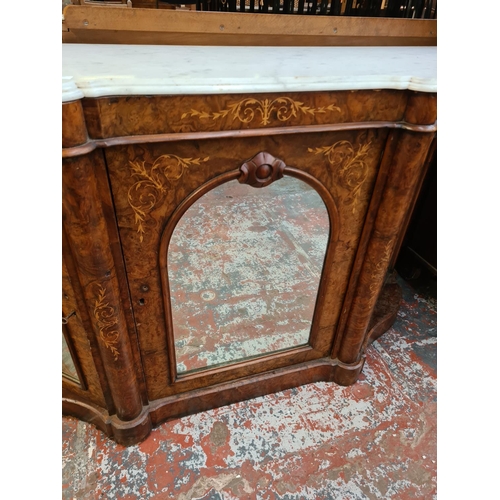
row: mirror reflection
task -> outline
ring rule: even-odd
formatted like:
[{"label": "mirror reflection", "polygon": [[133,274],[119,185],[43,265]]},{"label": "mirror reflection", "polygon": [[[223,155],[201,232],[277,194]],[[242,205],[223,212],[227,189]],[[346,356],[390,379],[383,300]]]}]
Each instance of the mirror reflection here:
[{"label": "mirror reflection", "polygon": [[63,332],[62,335],[62,375],[77,383],[80,383],[77,371],[75,366],[67,343]]},{"label": "mirror reflection", "polygon": [[318,193],[301,180],[286,176],[268,187],[257,189],[232,181],[218,187],[203,196],[188,209],[175,228],[169,245],[168,264],[177,369],[181,373],[232,363],[302,345],[308,342],[329,232],[329,220],[326,207]]}]

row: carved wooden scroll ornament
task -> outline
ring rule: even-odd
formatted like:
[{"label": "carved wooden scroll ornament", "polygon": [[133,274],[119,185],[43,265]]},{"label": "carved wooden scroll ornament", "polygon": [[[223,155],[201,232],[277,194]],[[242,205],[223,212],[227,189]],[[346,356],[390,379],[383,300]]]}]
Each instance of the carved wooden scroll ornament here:
[{"label": "carved wooden scroll ornament", "polygon": [[248,184],[253,187],[259,188],[267,186],[273,182],[283,177],[283,172],[286,167],[285,163],[279,159],[266,152],[261,152],[246,162],[240,167],[241,175],[237,180],[242,184]]}]

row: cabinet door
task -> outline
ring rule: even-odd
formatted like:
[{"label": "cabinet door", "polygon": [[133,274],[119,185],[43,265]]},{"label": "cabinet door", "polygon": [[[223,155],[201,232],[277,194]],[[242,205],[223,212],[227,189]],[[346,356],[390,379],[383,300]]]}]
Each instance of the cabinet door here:
[{"label": "cabinet door", "polygon": [[[107,161],[150,400],[330,355],[346,289],[388,133],[388,129],[371,129],[224,138],[111,147],[106,150]],[[283,178],[252,192],[239,183],[242,165],[264,152],[285,165]],[[269,336],[296,322],[301,300],[309,312],[309,326],[290,343],[270,342]],[[260,347],[246,352],[236,340],[242,329],[252,329],[254,333],[248,333],[247,343],[261,343]],[[294,295],[284,293],[273,302],[269,296],[281,287],[293,291]],[[306,278],[317,275],[318,279],[301,287],[297,276],[302,273]],[[230,320],[217,322],[224,311],[232,314]],[[256,337],[259,325],[268,330],[264,336]],[[238,262],[247,264],[246,270],[234,271]],[[280,259],[288,259],[284,268],[275,267]],[[275,310],[263,320],[263,310]],[[266,179],[265,167],[257,176]],[[239,348],[231,349],[231,338]],[[236,234],[240,240],[230,245]],[[266,288],[266,267],[269,278]]]}]

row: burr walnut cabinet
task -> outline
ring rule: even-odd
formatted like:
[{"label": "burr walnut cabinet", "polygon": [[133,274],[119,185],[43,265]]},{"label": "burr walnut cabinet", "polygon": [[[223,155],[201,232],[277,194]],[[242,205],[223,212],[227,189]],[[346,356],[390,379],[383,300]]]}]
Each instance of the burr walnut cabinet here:
[{"label": "burr walnut cabinet", "polygon": [[346,385],[355,383],[362,370],[367,346],[393,324],[401,295],[390,273],[423,178],[436,130],[435,47],[349,48],[284,48],[64,45],[63,50],[62,174],[63,184],[63,412],[93,423],[115,441],[127,445],[141,441],[160,421],[321,380]]}]

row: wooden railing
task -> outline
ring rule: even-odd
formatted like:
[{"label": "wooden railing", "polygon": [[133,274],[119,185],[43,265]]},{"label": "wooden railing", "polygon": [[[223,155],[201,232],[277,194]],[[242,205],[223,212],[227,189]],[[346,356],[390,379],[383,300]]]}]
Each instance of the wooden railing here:
[{"label": "wooden railing", "polygon": [[[362,17],[381,17],[415,19],[435,19],[437,12],[437,0],[307,0],[196,0],[197,10],[206,11],[263,13],[310,15],[345,16]],[[159,0],[159,3],[183,3],[183,0]],[[191,3],[195,0],[187,0]]]}]

